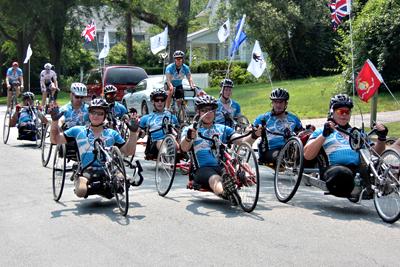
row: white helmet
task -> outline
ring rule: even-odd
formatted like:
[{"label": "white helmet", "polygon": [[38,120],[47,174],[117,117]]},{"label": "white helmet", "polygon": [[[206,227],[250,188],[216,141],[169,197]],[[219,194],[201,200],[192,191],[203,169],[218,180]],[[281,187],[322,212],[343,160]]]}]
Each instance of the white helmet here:
[{"label": "white helmet", "polygon": [[47,63],[44,65],[44,69],[49,70],[51,70],[52,66],[52,64],[51,63]]},{"label": "white helmet", "polygon": [[72,83],[70,89],[71,93],[72,93],[77,96],[87,96],[87,87],[82,83],[81,83],[75,82],[77,83]]}]

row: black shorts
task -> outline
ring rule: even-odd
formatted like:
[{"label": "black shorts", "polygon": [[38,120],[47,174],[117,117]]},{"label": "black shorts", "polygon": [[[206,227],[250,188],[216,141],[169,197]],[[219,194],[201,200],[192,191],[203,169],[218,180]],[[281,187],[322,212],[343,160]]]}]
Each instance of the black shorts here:
[{"label": "black shorts", "polygon": [[175,99],[184,99],[184,90],[182,85],[178,86],[175,87],[174,96]]},{"label": "black shorts", "polygon": [[223,171],[223,167],[219,166],[214,166],[216,167],[202,167],[196,170],[193,177],[194,178],[194,182],[200,185],[201,185],[202,188],[207,189],[211,189],[209,185],[209,180],[212,175],[219,175],[221,176]]},{"label": "black shorts", "polygon": [[[149,142],[147,142],[145,151],[145,155],[147,159],[157,159],[158,154],[157,141],[152,141],[154,142],[147,141]],[[148,140],[151,138],[149,137],[148,137]]]}]

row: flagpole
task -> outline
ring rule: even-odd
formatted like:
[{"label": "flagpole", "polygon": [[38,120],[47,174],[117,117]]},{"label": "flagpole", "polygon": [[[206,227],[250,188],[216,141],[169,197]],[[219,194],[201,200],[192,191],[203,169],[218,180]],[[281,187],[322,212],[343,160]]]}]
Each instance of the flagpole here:
[{"label": "flagpole", "polygon": [[30,93],[30,60],[29,58],[28,65],[28,90]]},{"label": "flagpole", "polygon": [[[352,2],[353,1],[349,0],[350,5],[349,8],[349,14],[350,32],[350,40],[351,58],[352,77],[352,88],[353,100],[355,97],[355,79],[354,62],[354,53],[353,40],[352,21],[351,11],[353,9],[351,8]],[[353,123],[355,126],[355,116],[353,116]]]}]

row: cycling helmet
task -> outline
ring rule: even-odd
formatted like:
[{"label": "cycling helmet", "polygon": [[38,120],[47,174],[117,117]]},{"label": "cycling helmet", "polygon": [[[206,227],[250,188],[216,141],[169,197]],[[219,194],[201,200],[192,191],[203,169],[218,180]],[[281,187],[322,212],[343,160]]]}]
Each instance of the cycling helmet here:
[{"label": "cycling helmet", "polygon": [[18,62],[14,62],[13,61],[12,66],[14,66],[18,67],[19,65],[19,63]]},{"label": "cycling helmet", "polygon": [[167,95],[166,91],[160,88],[155,90],[150,94],[150,98],[152,101],[155,97],[160,96],[164,98],[165,100],[167,97]]},{"label": "cycling helmet", "polygon": [[117,92],[117,88],[113,85],[107,85],[106,87],[105,85],[104,92],[105,95],[111,93],[115,93]]},{"label": "cycling helmet", "polygon": [[87,90],[86,86],[82,83],[72,83],[70,89],[71,93],[72,93],[77,96],[87,96]]},{"label": "cycling helmet", "polygon": [[35,97],[35,95],[31,92],[25,92],[22,94],[22,98],[23,100],[27,99],[31,99],[33,101]]},{"label": "cycling helmet", "polygon": [[217,101],[213,96],[207,95],[202,95],[204,96],[196,97],[195,100],[195,104],[197,108],[200,108],[204,106],[211,106],[215,109],[217,109],[218,105]]},{"label": "cycling helmet", "polygon": [[332,109],[336,109],[342,107],[346,107],[350,109],[354,108],[353,107],[353,102],[351,98],[346,94],[338,94],[334,96],[333,96],[330,101],[330,105],[329,107],[332,111]]},{"label": "cycling helmet", "polygon": [[52,64],[48,63],[47,62],[44,66],[44,69],[49,70],[51,70],[52,66]]},{"label": "cycling helmet", "polygon": [[220,86],[221,88],[226,87],[228,87],[233,88],[234,86],[233,81],[230,79],[225,79],[220,82]]},{"label": "cycling helmet", "polygon": [[180,50],[176,50],[173,55],[174,58],[183,58],[185,57],[185,53],[184,52]]},{"label": "cycling helmet", "polygon": [[273,100],[283,100],[288,101],[289,99],[289,94],[287,90],[283,88],[276,88],[274,89],[273,89],[270,95],[270,99]]},{"label": "cycling helmet", "polygon": [[109,106],[106,100],[102,98],[94,98],[90,103],[89,107],[89,111],[95,108],[99,108],[103,109],[107,114],[109,107]]}]

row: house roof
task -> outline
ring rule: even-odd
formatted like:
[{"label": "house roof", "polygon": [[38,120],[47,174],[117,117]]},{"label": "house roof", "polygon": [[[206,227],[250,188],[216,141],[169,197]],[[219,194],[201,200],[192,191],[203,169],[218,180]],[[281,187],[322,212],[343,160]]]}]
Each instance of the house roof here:
[{"label": "house roof", "polygon": [[218,39],[217,32],[219,31],[216,29],[211,29],[207,27],[200,30],[187,35],[187,41],[188,43],[199,44],[216,44],[220,43]]}]

